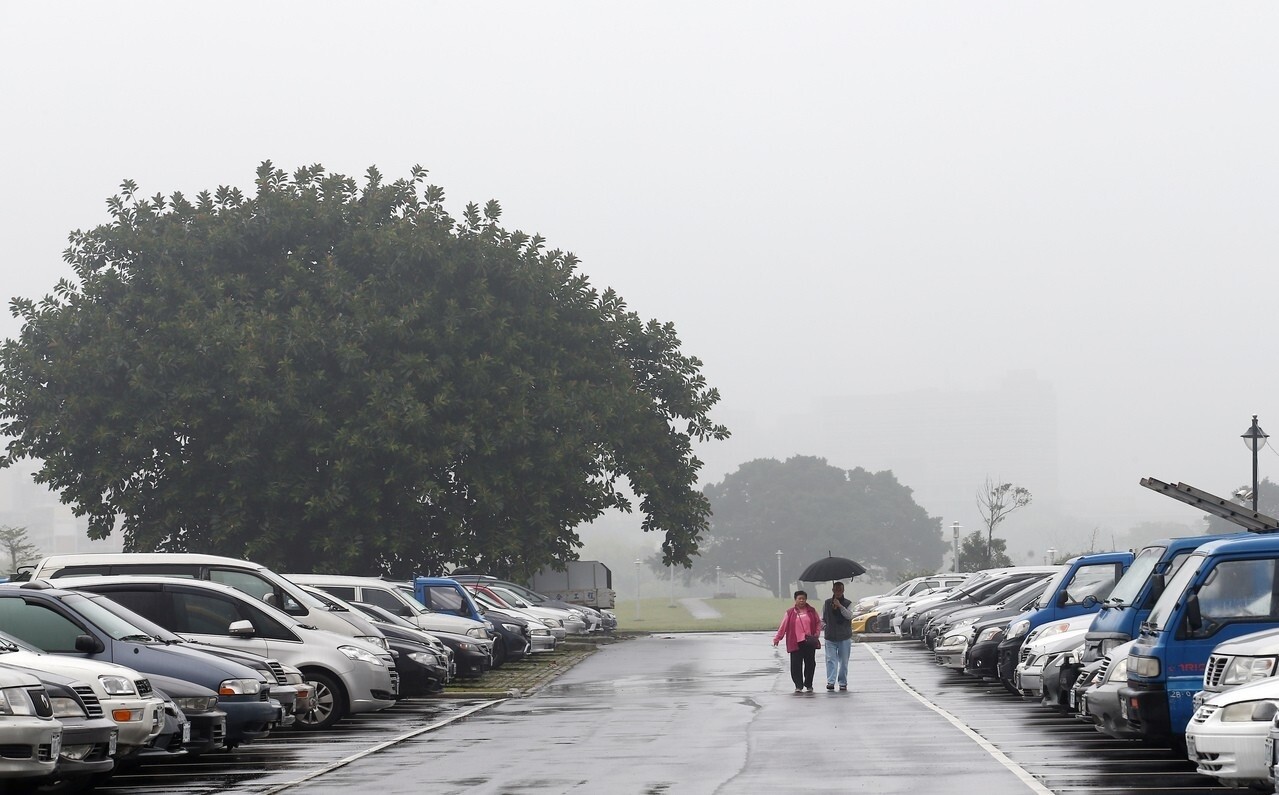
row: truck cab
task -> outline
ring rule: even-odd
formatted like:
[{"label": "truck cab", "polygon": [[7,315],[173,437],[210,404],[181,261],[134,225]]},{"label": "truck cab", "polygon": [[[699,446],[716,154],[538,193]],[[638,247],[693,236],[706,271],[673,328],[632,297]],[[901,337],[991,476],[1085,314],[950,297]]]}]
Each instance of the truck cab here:
[{"label": "truck cab", "polygon": [[1184,741],[1185,728],[1193,713],[1193,698],[1202,686],[1207,662],[1217,644],[1243,635],[1279,627],[1279,536],[1271,534],[1249,534],[1210,542],[1197,548],[1168,580],[1162,595],[1156,600],[1129,653],[1127,685],[1120,690],[1121,714],[1141,731],[1143,737],[1179,748]]},{"label": "truck cab", "polygon": [[1011,687],[1023,644],[1034,637],[1036,629],[1049,623],[1099,611],[1100,607],[1129,567],[1134,557],[1132,553],[1124,551],[1082,555],[1069,560],[1064,568],[1050,580],[1033,609],[1013,618],[1009,623],[1004,639],[999,642],[997,661],[998,677]]},{"label": "truck cab", "polygon": [[1247,538],[1249,533],[1224,535],[1208,535],[1163,539],[1151,543],[1140,550],[1124,575],[1104,601],[1085,637],[1085,647],[1081,662],[1087,663],[1103,658],[1110,650],[1131,640],[1138,635],[1142,623],[1163,591],[1165,583],[1175,574],[1193,551],[1205,543],[1228,538]]}]

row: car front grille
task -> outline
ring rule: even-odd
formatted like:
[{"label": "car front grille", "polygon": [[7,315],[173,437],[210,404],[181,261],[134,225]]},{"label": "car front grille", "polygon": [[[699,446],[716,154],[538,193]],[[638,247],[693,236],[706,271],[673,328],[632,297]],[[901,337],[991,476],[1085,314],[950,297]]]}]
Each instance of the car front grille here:
[{"label": "car front grille", "polygon": [[1028,660],[1030,653],[1030,649],[1024,645],[1019,652],[1019,662],[1024,664]]},{"label": "car front grille", "polygon": [[1192,722],[1198,724],[1204,723],[1220,708],[1216,705],[1204,704],[1197,709],[1192,716]]},{"label": "car front grille", "polygon": [[1203,689],[1219,689],[1222,677],[1230,660],[1228,656],[1214,654],[1210,656],[1204,671],[1203,684]]},{"label": "car front grille", "polygon": [[90,718],[101,718],[104,714],[100,701],[90,686],[78,686],[73,688],[82,701],[87,713]]},{"label": "car front grille", "polygon": [[152,693],[152,687],[148,679],[140,679],[135,681],[135,686],[140,697],[149,697]]},{"label": "car front grille", "polygon": [[276,684],[281,685],[286,685],[288,684],[284,668],[279,661],[272,659],[267,659],[266,662],[276,680]]},{"label": "car front grille", "polygon": [[53,713],[52,706],[45,689],[42,685],[36,687],[28,688],[28,694],[34,706],[36,715],[47,718],[52,717]]},{"label": "car front grille", "polygon": [[1100,682],[1104,681],[1107,672],[1112,662],[1111,658],[1108,656],[1102,659],[1100,668],[1098,669],[1095,681]]}]

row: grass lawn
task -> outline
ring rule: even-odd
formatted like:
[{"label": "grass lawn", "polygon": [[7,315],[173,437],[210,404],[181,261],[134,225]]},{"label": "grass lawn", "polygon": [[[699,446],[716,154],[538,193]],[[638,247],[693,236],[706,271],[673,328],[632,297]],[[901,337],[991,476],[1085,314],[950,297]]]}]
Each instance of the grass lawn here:
[{"label": "grass lawn", "polygon": [[775,631],[779,625],[785,610],[793,604],[793,599],[780,600],[772,598],[708,598],[701,600],[706,606],[720,612],[720,618],[696,619],[677,599],[673,608],[668,597],[642,599],[639,603],[638,619],[635,600],[617,600],[614,612],[618,620],[618,629],[622,631],[657,632],[704,631]]}]

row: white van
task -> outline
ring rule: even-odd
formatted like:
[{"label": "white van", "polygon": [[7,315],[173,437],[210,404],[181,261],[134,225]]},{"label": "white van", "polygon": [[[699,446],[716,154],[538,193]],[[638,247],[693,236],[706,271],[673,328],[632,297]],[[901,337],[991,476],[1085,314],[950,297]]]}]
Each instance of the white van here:
[{"label": "white van", "polygon": [[331,611],[297,585],[262,565],[240,559],[193,553],[87,553],[48,556],[39,561],[30,575],[30,579],[57,579],[85,576],[138,575],[178,577],[212,581],[233,587],[286,613],[301,623],[349,637],[355,637],[387,650],[385,637],[363,616]]}]

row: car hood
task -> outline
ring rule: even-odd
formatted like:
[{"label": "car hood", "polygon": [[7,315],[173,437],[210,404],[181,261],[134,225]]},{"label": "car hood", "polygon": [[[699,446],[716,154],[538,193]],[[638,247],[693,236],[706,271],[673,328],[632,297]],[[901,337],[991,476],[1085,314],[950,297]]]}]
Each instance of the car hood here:
[{"label": "car hood", "polygon": [[1279,654],[1279,630],[1272,629],[1241,636],[1225,641],[1214,648],[1212,654],[1232,656],[1240,655],[1251,656],[1266,656]]},{"label": "car hood", "polygon": [[428,631],[450,632],[462,635],[466,634],[467,630],[477,627],[484,627],[481,623],[471,619],[444,613],[420,613],[409,620],[417,624]]},{"label": "car hood", "polygon": [[1055,634],[1042,640],[1038,640],[1028,645],[1032,656],[1039,654],[1067,651],[1076,647],[1082,642],[1087,630],[1086,628],[1079,628]]},{"label": "car hood", "polygon": [[1239,702],[1265,700],[1272,700],[1279,701],[1279,681],[1274,678],[1268,678],[1236,686],[1213,696],[1204,703],[1220,707]]}]

